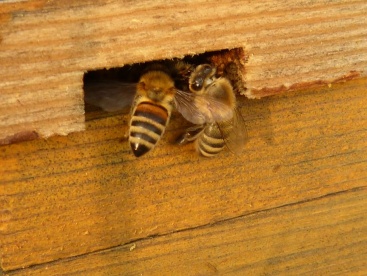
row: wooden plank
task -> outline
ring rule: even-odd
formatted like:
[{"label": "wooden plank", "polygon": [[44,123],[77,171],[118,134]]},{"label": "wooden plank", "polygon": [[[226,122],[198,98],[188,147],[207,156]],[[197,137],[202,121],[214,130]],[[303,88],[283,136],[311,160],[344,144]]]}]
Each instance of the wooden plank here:
[{"label": "wooden plank", "polygon": [[67,2],[39,1],[4,1],[0,3],[0,98],[0,142],[7,143],[27,138],[31,132],[45,138],[53,134],[64,134],[84,129],[82,78],[85,71],[101,68],[119,67],[125,64],[196,54],[214,50],[243,47],[248,57],[245,79],[248,89],[246,95],[250,97],[260,97],[289,89],[316,84],[330,83],[342,79],[366,76],[367,58],[367,16],[367,2],[362,0],[352,1],[343,0],[335,1],[320,0],[316,1],[300,0],[289,2],[271,0],[258,2],[248,1],[174,1],[154,1],[148,0],[136,2],[111,0],[98,1],[82,0]]},{"label": "wooden plank", "polygon": [[356,189],[331,195],[310,201],[268,210],[215,224],[156,237],[136,241],[130,244],[99,252],[15,272],[8,275],[54,275],[61,272],[66,275],[74,274],[93,275],[279,275],[330,275],[334,274],[353,275],[365,275],[367,271],[367,209],[367,189]]},{"label": "wooden plank", "polygon": [[299,202],[346,190],[366,186],[367,98],[365,91],[367,79],[336,85],[326,89],[300,91],[286,95],[254,100],[241,101],[241,111],[246,119],[250,139],[242,156],[236,156],[227,151],[222,152],[217,158],[209,159],[198,156],[191,145],[180,147],[172,144],[173,139],[185,128],[185,123],[179,114],[174,114],[164,139],[153,152],[139,159],[131,154],[128,143],[122,139],[127,127],[127,114],[117,115],[88,121],[86,131],[62,137],[54,137],[47,140],[37,140],[1,147],[0,154],[0,204],[1,208],[0,241],[1,262],[4,270],[10,270],[101,250],[132,242],[136,240],[197,227],[276,207]]}]

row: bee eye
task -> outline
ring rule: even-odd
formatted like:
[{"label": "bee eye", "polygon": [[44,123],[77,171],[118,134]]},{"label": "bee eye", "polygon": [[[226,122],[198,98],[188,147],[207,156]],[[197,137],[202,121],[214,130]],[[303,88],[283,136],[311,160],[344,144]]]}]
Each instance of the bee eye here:
[{"label": "bee eye", "polygon": [[210,75],[208,74],[212,73],[213,69],[210,65],[206,65],[203,70],[203,74],[206,75]]},{"label": "bee eye", "polygon": [[200,77],[199,79],[195,80],[191,85],[191,90],[198,91],[202,89],[203,81]]}]

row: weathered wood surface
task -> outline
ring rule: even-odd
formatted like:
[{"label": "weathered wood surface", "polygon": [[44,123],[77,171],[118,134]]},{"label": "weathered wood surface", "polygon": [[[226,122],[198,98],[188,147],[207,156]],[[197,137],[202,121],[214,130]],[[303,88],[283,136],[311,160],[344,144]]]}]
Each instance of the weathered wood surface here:
[{"label": "weathered wood surface", "polygon": [[[153,152],[140,159],[133,157],[126,142],[122,140],[126,127],[127,115],[101,116],[92,112],[85,132],[74,133],[64,137],[53,137],[47,140],[37,140],[0,147],[0,209],[1,213],[0,230],[1,237],[0,244],[1,263],[4,270],[14,270],[37,264],[73,271],[85,259],[83,270],[124,269],[135,271],[130,258],[121,263],[126,256],[126,246],[131,247],[134,242],[143,250],[129,255],[133,259],[142,257],[138,270],[156,265],[158,272],[160,259],[175,253],[167,247],[159,247],[160,242],[169,243],[202,259],[214,259],[208,264],[228,272],[237,269],[258,269],[261,262],[272,263],[294,249],[294,259],[288,256],[289,266],[306,273],[313,268],[304,264],[319,260],[320,269],[336,269],[341,265],[346,272],[346,258],[337,259],[345,253],[351,271],[361,269],[362,259],[353,259],[358,254],[366,260],[360,241],[365,243],[367,236],[364,205],[367,179],[367,96],[366,92],[367,80],[363,79],[312,91],[308,90],[255,100],[241,100],[242,112],[246,120],[250,139],[243,155],[237,156],[224,151],[217,158],[207,159],[196,155],[191,144],[181,147],[170,144],[186,124],[177,113],[173,118],[164,139]],[[229,244],[227,255],[213,249],[196,252],[208,231],[209,246],[215,246],[215,238]],[[242,251],[236,247],[237,242],[246,244],[250,237],[254,238],[246,250],[255,255],[247,261],[236,259],[230,268],[231,257]],[[244,236],[231,234],[227,237],[223,230],[236,227],[245,228]],[[265,223],[283,219],[281,227],[285,234],[279,234],[274,225]],[[300,229],[302,237],[297,237],[297,225],[310,228],[309,234]],[[180,245],[180,239],[192,233],[192,241]],[[255,251],[259,248],[269,249],[271,245],[278,246],[269,252]],[[38,266],[26,270],[30,272],[46,269]],[[270,227],[255,236],[263,224]],[[193,269],[202,269],[199,263],[193,262]],[[116,263],[116,267],[109,267],[109,261]],[[207,230],[194,230],[208,225]],[[261,244],[253,248],[256,240]],[[291,226],[289,236],[285,232]],[[330,197],[338,192],[342,195]],[[313,250],[319,248],[314,257]],[[94,260],[102,261],[91,265]],[[111,256],[117,259],[105,260]],[[158,259],[150,259],[154,254]],[[172,262],[172,270],[177,263]],[[270,233],[266,239],[266,230]],[[334,248],[340,251],[332,253]],[[58,259],[67,259],[59,263]]]},{"label": "weathered wood surface", "polygon": [[249,56],[245,75],[248,96],[259,97],[291,88],[333,82],[339,79],[366,76],[367,60],[367,2],[363,0],[355,1],[329,1],[325,0],[315,1],[300,0],[294,1],[208,1],[154,1],[80,0],[71,2],[54,0],[38,0],[34,1],[1,1],[0,9],[0,142],[6,143],[43,136],[47,137],[53,134],[64,134],[84,129],[82,78],[85,71],[101,68],[119,67],[126,64],[158,59],[177,57],[214,50],[243,47]]},{"label": "weathered wood surface", "polygon": [[12,273],[9,275],[69,275],[73,273],[77,275],[335,275],[365,275],[367,271],[367,241],[366,237],[367,227],[367,189],[357,189],[329,195],[305,202],[265,211],[218,223],[153,238],[144,239],[122,246],[87,255]]}]

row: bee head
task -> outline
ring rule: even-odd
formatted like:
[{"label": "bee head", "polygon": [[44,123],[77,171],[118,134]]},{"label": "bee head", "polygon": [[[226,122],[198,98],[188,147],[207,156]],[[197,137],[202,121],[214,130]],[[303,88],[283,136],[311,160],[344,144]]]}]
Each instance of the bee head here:
[{"label": "bee head", "polygon": [[205,88],[209,85],[214,81],[216,72],[216,68],[208,64],[203,64],[198,66],[197,66],[193,72],[190,77],[189,84],[190,82],[190,87],[189,87],[192,92],[199,92],[204,88]]}]

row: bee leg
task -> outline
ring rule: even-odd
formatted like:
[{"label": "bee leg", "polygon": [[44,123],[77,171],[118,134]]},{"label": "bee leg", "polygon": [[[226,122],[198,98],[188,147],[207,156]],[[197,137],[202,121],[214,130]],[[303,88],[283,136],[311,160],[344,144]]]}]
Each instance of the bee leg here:
[{"label": "bee leg", "polygon": [[176,144],[182,145],[190,143],[196,140],[205,128],[205,124],[201,125],[196,125],[194,126],[189,128],[176,139]]}]

